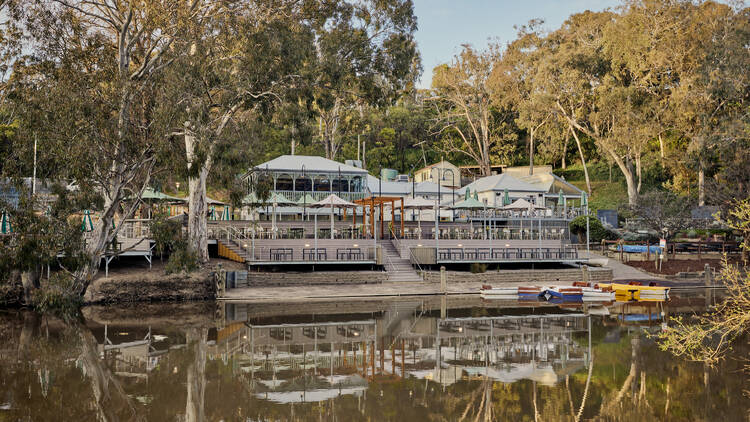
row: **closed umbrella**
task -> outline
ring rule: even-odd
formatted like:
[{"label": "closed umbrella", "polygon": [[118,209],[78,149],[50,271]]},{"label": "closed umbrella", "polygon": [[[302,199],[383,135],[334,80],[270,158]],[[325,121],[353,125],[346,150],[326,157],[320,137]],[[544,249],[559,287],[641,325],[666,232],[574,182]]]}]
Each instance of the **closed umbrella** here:
[{"label": "closed umbrella", "polygon": [[85,232],[90,232],[94,230],[94,228],[89,209],[84,211],[84,212],[82,224],[82,231]]},{"label": "closed umbrella", "polygon": [[225,221],[230,221],[231,219],[230,211],[229,206],[224,206],[224,207],[222,215],[222,220]]},{"label": "closed umbrella", "polygon": [[276,233],[276,210],[277,206],[282,205],[295,205],[295,203],[287,198],[282,194],[275,192],[271,196],[267,202],[271,203],[273,205],[272,218],[272,230],[275,239]]},{"label": "closed umbrella", "polygon": [[215,207],[211,206],[209,209],[209,220],[215,221],[217,219]]},{"label": "closed umbrella", "polygon": [[0,233],[3,234],[9,234],[13,232],[12,226],[7,211],[3,210],[2,215],[0,217]]},{"label": "closed umbrella", "polygon": [[503,200],[503,206],[511,204],[511,202],[509,196],[509,192],[507,188],[504,189]]}]

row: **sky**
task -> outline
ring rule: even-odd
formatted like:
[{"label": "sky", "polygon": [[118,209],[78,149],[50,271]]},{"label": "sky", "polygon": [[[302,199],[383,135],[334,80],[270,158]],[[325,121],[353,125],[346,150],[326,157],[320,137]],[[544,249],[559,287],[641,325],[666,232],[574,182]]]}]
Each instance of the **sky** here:
[{"label": "sky", "polygon": [[469,44],[478,49],[484,49],[491,40],[504,44],[514,39],[516,34],[515,25],[520,26],[535,18],[540,18],[545,21],[544,28],[552,30],[557,28],[572,14],[587,10],[598,11],[608,8],[613,8],[620,4],[620,0],[426,0],[414,0],[415,13],[418,19],[417,44],[422,57],[423,73],[418,87],[423,88],[430,88],[433,67],[448,62],[460,51],[462,44]]}]

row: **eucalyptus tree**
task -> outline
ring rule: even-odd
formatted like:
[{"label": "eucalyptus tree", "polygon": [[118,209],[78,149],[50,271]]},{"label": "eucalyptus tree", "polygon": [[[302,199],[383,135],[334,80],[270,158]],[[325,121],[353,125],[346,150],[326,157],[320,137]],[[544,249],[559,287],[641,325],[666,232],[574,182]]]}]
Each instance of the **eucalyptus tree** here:
[{"label": "eucalyptus tree", "polygon": [[720,151],[727,148],[734,149],[743,147],[743,140],[749,139],[746,129],[748,122],[748,97],[750,93],[750,76],[747,71],[750,66],[750,55],[747,48],[750,43],[750,8],[738,8],[712,2],[702,2],[697,5],[688,3],[679,30],[672,43],[674,47],[669,49],[669,60],[673,63],[674,70],[679,76],[679,83],[672,88],[671,115],[675,129],[689,140],[688,153],[686,163],[696,170],[698,187],[698,205],[706,205],[706,173],[711,171]]},{"label": "eucalyptus tree", "polygon": [[[124,220],[132,216],[137,207],[138,199],[149,182],[156,163],[156,155],[165,136],[153,124],[154,95],[160,72],[172,62],[166,57],[179,33],[179,22],[192,14],[205,12],[204,5],[198,1],[158,0],[125,1],[93,0],[83,2],[68,0],[24,0],[24,30],[29,34],[29,53],[15,64],[13,77],[24,97],[19,97],[20,102],[28,101],[36,106],[28,111],[33,114],[42,149],[56,156],[61,168],[56,176],[90,187],[102,196],[100,217],[85,245],[91,260],[77,275],[73,292],[82,295],[98,270],[102,254],[122,227]],[[113,228],[116,213],[120,215],[119,223]]]},{"label": "eucalyptus tree", "polygon": [[501,56],[498,46],[491,46],[488,50],[480,52],[465,44],[461,53],[449,64],[442,65],[435,68],[432,83],[433,96],[429,100],[429,106],[434,108],[436,115],[435,124],[436,130],[444,139],[446,152],[464,154],[478,165],[482,175],[486,176],[491,174],[492,157],[505,138],[503,130],[507,128],[507,113],[500,117],[501,111],[493,103],[504,103],[497,99],[502,88],[490,82],[494,67],[500,60]]},{"label": "eucalyptus tree", "polygon": [[207,215],[207,182],[213,168],[230,159],[224,154],[238,146],[244,146],[247,151],[252,151],[252,135],[246,131],[245,123],[267,117],[272,114],[273,104],[288,100],[289,92],[302,85],[306,63],[315,61],[312,47],[314,19],[326,11],[315,2],[300,2],[296,0],[277,2],[259,0],[225,4],[220,11],[187,20],[180,38],[173,43],[178,53],[166,74],[160,109],[173,126],[172,134],[183,144],[176,148],[183,156],[176,161],[182,164],[188,179],[189,198],[188,235],[189,246],[198,253],[202,262],[208,262]]},{"label": "eucalyptus tree", "polygon": [[340,150],[343,139],[341,135],[342,118],[347,110],[358,109],[363,105],[378,106],[388,106],[404,92],[414,89],[414,84],[422,69],[414,38],[417,24],[411,0],[368,0],[358,1],[348,0],[334,3],[324,21],[316,30],[315,49],[317,56],[314,79],[312,83],[315,109],[318,114],[319,139],[324,149],[326,158],[335,159]]}]

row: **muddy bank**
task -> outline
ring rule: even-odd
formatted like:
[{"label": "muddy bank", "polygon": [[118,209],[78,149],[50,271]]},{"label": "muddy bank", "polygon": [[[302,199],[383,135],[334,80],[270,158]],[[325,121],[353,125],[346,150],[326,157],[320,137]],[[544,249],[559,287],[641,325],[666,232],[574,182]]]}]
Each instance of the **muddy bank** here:
[{"label": "muddy bank", "polygon": [[165,301],[208,300],[214,299],[216,295],[214,269],[206,268],[187,274],[165,274],[161,271],[142,271],[123,276],[95,279],[89,287],[84,297],[84,303],[89,304],[123,303],[136,302]]}]

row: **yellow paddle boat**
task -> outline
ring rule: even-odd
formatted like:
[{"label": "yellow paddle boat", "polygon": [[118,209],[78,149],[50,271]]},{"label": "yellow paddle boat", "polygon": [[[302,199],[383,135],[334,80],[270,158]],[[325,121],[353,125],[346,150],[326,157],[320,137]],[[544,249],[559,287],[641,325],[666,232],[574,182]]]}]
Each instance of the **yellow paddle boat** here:
[{"label": "yellow paddle boat", "polygon": [[610,289],[614,291],[617,297],[621,298],[624,297],[629,300],[652,301],[662,301],[669,298],[669,287],[659,286],[646,286],[635,284],[624,284],[613,283],[609,284],[599,284],[598,287],[602,289]]}]

